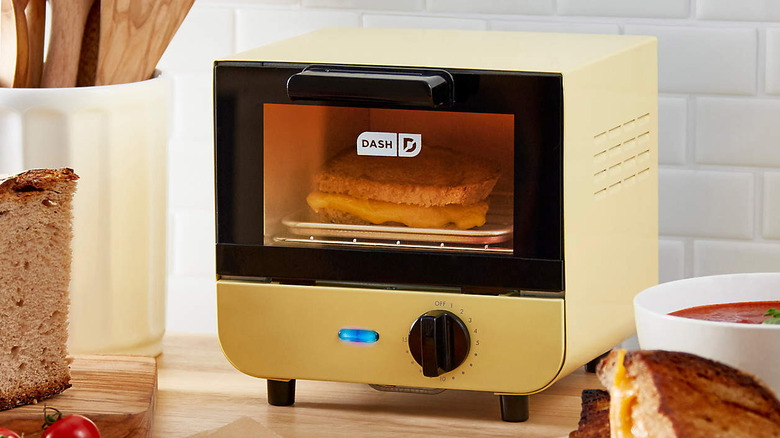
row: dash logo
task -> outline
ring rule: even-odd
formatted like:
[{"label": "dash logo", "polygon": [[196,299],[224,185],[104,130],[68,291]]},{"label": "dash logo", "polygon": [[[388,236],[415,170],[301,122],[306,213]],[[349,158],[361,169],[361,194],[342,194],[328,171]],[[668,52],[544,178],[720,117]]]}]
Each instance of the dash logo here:
[{"label": "dash logo", "polygon": [[412,134],[398,133],[399,146],[398,155],[400,157],[413,157],[419,154],[422,146],[421,134]]},{"label": "dash logo", "polygon": [[405,157],[413,157],[418,155],[422,146],[421,134],[394,133],[388,132],[374,132],[366,131],[359,135],[356,142],[357,151],[357,155],[380,156]]}]

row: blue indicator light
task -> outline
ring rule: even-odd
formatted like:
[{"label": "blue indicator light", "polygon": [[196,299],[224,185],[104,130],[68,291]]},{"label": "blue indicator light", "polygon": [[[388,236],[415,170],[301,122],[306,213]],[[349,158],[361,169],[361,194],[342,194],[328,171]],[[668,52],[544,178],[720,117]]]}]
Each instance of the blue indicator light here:
[{"label": "blue indicator light", "polygon": [[363,343],[374,343],[378,341],[379,335],[376,331],[371,330],[355,329],[341,329],[338,333],[339,339],[346,342]]}]

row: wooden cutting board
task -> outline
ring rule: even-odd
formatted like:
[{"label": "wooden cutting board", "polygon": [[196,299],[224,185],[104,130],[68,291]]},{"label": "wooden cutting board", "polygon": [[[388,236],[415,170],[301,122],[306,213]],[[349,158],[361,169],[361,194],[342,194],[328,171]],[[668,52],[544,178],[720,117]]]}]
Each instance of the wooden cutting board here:
[{"label": "wooden cutting board", "polygon": [[60,394],[37,404],[18,407],[7,411],[0,411],[0,426],[11,429],[30,438],[38,436],[42,426],[44,404],[57,408],[65,415],[72,414],[84,415],[94,421],[100,430],[102,438],[135,437],[150,437],[157,390],[157,370],[154,358],[135,356],[109,355],[75,356],[71,365],[72,387]]}]

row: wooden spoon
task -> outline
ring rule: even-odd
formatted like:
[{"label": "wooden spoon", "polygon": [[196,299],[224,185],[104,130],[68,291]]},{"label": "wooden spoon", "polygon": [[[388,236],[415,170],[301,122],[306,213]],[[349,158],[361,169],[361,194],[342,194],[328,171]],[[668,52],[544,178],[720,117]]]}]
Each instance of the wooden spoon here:
[{"label": "wooden spoon", "polygon": [[121,84],[149,79],[162,55],[192,6],[194,0],[101,0],[100,36],[96,85]]},{"label": "wooden spoon", "polygon": [[27,87],[28,57],[28,44],[27,27],[24,10],[27,1],[19,0],[0,0],[0,38],[0,87]]},{"label": "wooden spoon", "polygon": [[59,87],[73,87],[76,83],[81,42],[86,21],[88,14],[94,0],[50,0],[52,12],[52,21],[47,58],[43,70],[41,85],[48,88]]},{"label": "wooden spoon", "polygon": [[29,53],[28,58],[28,87],[40,87],[43,65],[46,0],[28,0],[25,12],[27,23],[27,30],[29,43],[28,48]]}]

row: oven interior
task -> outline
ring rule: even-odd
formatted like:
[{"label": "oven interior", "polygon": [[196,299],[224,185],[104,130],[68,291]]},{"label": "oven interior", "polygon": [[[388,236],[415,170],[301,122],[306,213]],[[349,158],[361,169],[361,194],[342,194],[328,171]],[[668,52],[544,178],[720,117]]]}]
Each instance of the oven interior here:
[{"label": "oven interior", "polygon": [[[264,137],[263,188],[264,246],[343,247],[370,250],[408,250],[430,252],[512,254],[514,194],[514,115],[496,114],[290,104],[265,104],[263,113]],[[451,221],[435,227],[414,224],[411,219],[405,223],[394,221],[341,220],[319,214],[306,200],[311,194],[318,191],[318,180],[335,158],[349,161],[352,173],[345,176],[336,175],[348,188],[384,177],[383,172],[396,172],[381,181],[382,188],[395,191],[389,197],[399,197],[422,188],[404,177],[422,179],[437,194],[452,190],[445,181],[412,174],[416,172],[435,173],[435,169],[425,168],[429,164],[419,162],[446,148],[446,157],[465,162],[480,162],[496,170],[497,180],[485,199],[488,205],[484,225],[459,227]],[[412,157],[359,155],[361,133],[414,133],[422,139],[418,155]],[[475,186],[463,182],[462,169],[456,165],[442,173],[456,185]],[[402,211],[409,215],[427,215],[431,213],[409,201]],[[381,204],[375,204],[370,193],[360,197],[362,202],[373,203],[370,207],[383,208]],[[444,208],[463,208],[459,205]]]}]

